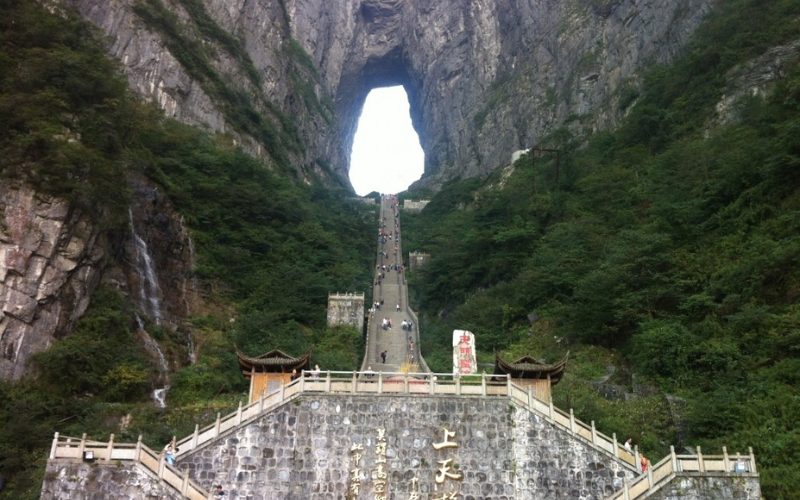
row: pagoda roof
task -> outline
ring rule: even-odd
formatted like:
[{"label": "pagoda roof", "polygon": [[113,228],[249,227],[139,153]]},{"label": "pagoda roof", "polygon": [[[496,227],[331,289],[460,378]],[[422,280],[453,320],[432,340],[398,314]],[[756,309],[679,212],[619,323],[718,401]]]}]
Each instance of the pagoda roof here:
[{"label": "pagoda roof", "polygon": [[508,374],[512,378],[535,379],[545,379],[549,377],[552,384],[556,384],[560,380],[564,373],[569,355],[569,351],[559,362],[549,364],[528,355],[522,357],[512,362],[507,361],[502,359],[499,354],[496,354],[495,370],[495,374]]},{"label": "pagoda roof", "polygon": [[295,370],[299,371],[309,367],[309,362],[310,354],[306,353],[299,357],[294,357],[287,354],[280,350],[276,349],[255,357],[248,356],[237,349],[237,353],[238,363],[245,377],[249,377],[252,371],[261,372],[286,373]]}]

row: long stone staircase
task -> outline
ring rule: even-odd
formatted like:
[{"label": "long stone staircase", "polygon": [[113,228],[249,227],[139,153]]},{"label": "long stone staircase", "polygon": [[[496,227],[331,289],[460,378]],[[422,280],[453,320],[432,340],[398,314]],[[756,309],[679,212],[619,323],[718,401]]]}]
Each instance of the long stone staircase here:
[{"label": "long stone staircase", "polygon": [[[378,303],[378,308],[371,307],[367,327],[367,334],[365,354],[361,367],[363,371],[401,372],[411,370],[417,372],[431,372],[421,355],[419,347],[419,331],[417,317],[408,302],[408,292],[402,255],[402,242],[398,201],[395,196],[382,196],[378,224],[378,240],[376,256],[376,270],[373,282],[373,300]],[[402,328],[403,321],[409,321],[414,326],[407,330]],[[386,328],[381,324],[388,319],[392,327]],[[386,352],[386,362],[382,360],[381,355]]]}]

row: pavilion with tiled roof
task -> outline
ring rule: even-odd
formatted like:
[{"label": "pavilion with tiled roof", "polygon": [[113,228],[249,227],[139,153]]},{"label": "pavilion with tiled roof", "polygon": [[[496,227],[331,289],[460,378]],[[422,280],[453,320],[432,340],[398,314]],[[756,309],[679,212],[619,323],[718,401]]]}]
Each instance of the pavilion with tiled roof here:
[{"label": "pavilion with tiled roof", "polygon": [[529,355],[524,356],[512,362],[506,361],[496,354],[494,373],[507,375],[519,385],[530,387],[538,399],[549,402],[551,398],[551,386],[559,382],[565,372],[569,351],[561,360],[555,363],[546,363]]},{"label": "pavilion with tiled roof", "polygon": [[250,379],[250,389],[249,398],[250,402],[257,400],[262,394],[266,395],[279,389],[281,384],[288,384],[292,379],[293,375],[298,376],[304,370],[309,368],[310,353],[306,353],[299,357],[294,357],[276,349],[256,357],[247,356],[237,349],[238,364],[244,376]]}]

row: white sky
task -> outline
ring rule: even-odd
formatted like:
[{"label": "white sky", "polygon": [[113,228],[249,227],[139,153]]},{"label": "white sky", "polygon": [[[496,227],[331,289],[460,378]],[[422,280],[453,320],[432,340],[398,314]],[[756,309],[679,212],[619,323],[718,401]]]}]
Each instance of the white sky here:
[{"label": "white sky", "polygon": [[373,191],[383,193],[398,193],[404,191],[413,182],[419,179],[423,173],[424,155],[411,122],[408,98],[402,86],[373,89],[367,96],[354,138],[351,159],[349,177],[356,193],[361,196]]}]

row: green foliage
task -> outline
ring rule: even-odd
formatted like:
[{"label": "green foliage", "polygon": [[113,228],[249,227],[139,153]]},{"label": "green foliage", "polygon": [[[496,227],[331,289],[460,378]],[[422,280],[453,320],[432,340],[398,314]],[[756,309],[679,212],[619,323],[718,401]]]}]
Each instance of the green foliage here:
[{"label": "green foliage", "polygon": [[93,294],[94,306],[82,319],[72,334],[55,344],[49,349],[35,356],[40,382],[53,391],[62,391],[72,395],[87,394],[103,394],[112,400],[121,397],[143,397],[150,382],[145,369],[147,365],[146,356],[139,347],[133,334],[129,329],[130,313],[126,310],[122,297],[113,291],[101,288]]}]

